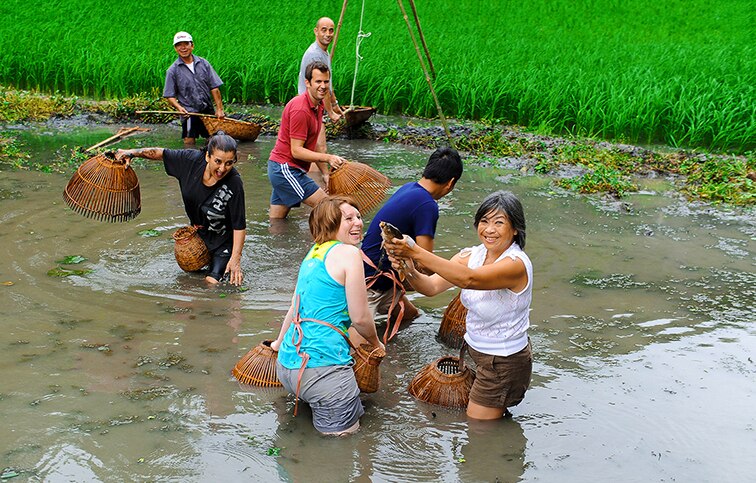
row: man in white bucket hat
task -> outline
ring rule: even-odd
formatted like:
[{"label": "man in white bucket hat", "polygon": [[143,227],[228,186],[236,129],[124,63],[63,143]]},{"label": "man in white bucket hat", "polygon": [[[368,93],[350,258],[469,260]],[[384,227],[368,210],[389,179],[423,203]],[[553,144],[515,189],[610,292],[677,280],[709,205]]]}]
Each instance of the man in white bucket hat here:
[{"label": "man in white bucket hat", "polygon": [[[214,115],[221,119],[225,118],[221,95],[219,88],[223,83],[221,79],[207,60],[193,54],[194,45],[192,36],[186,32],[182,31],[175,34],[173,41],[174,48],[179,57],[170,67],[167,71],[163,95],[172,106],[181,113],[193,112]],[[206,138],[210,136],[199,116],[187,116],[182,118],[182,137],[185,144],[194,144],[198,136]],[[213,110],[213,101],[216,106]]]}]

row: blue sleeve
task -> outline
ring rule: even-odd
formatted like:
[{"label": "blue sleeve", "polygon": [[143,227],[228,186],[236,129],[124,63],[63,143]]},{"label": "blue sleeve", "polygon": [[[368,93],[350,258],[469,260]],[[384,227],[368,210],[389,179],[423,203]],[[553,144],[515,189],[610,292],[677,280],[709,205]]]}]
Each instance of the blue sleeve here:
[{"label": "blue sleeve", "polygon": [[426,201],[418,206],[414,212],[412,219],[414,227],[414,232],[415,236],[428,236],[434,239],[439,217],[439,211],[437,203],[430,201]]},{"label": "blue sleeve", "polygon": [[173,98],[177,97],[175,75],[173,68],[169,68],[166,73],[165,86],[164,84],[163,98],[171,97]]},{"label": "blue sleeve", "polygon": [[220,87],[223,83],[223,82],[210,63],[208,62],[210,77],[208,80],[210,89],[214,89]]}]

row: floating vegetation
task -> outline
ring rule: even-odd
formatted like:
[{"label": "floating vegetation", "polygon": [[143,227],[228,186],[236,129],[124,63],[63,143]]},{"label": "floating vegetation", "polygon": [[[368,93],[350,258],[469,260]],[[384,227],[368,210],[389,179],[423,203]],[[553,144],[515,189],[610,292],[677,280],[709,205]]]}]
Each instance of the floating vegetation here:
[{"label": "floating vegetation", "polygon": [[100,352],[105,353],[108,355],[112,355],[112,350],[109,344],[103,343],[104,344],[96,343],[87,343],[85,342],[80,344],[80,347],[86,349],[94,349]]},{"label": "floating vegetation", "polygon": [[140,327],[127,326],[123,324],[118,325],[110,328],[108,332],[124,341],[129,341],[133,340],[135,335],[147,333],[148,329]]},{"label": "floating vegetation", "polygon": [[576,274],[570,281],[571,283],[588,287],[603,289],[617,289],[646,288],[650,286],[646,283],[642,282],[638,282],[633,279],[634,275],[620,274],[611,274],[607,276],[600,276],[593,272]]},{"label": "floating vegetation", "polygon": [[158,386],[154,387],[150,387],[141,389],[122,391],[121,394],[128,399],[133,400],[153,400],[166,397],[176,392],[175,389],[170,386]]},{"label": "floating vegetation", "polygon": [[135,364],[135,367],[141,367],[141,366],[153,363],[153,359],[148,356],[138,356],[137,360]]},{"label": "floating vegetation", "polygon": [[73,329],[77,327],[83,323],[91,323],[94,319],[65,319],[58,321],[58,324],[65,327],[69,329]]},{"label": "floating vegetation", "polygon": [[58,260],[54,263],[63,264],[79,264],[89,259],[79,255],[70,255],[60,260]]},{"label": "floating vegetation", "polygon": [[144,237],[157,237],[161,235],[161,232],[157,230],[153,229],[145,229],[147,230],[142,230],[138,232],[137,231],[137,235]]},{"label": "floating vegetation", "polygon": [[66,269],[59,266],[49,270],[47,273],[48,276],[55,277],[82,276],[90,273],[94,270],[88,269],[76,270]]}]

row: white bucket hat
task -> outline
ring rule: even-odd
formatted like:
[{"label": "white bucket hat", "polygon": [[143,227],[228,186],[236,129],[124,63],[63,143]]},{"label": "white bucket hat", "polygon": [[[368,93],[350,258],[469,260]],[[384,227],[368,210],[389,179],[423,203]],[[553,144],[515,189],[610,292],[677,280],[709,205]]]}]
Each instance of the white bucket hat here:
[{"label": "white bucket hat", "polygon": [[189,33],[183,31],[179,31],[181,32],[176,33],[173,39],[173,45],[175,46],[177,43],[182,42],[193,42],[193,38],[192,37]]}]

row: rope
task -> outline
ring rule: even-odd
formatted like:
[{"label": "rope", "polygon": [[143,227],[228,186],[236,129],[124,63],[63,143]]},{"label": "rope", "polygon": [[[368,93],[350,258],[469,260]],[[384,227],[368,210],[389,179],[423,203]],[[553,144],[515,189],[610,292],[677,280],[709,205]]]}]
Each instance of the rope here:
[{"label": "rope", "polygon": [[363,20],[364,16],[365,0],[363,0],[361,10],[359,31],[357,35],[356,44],[356,56],[354,74],[351,92],[350,102],[349,109],[353,109],[354,105],[354,100],[356,85],[356,80],[359,66],[359,62],[364,58],[359,54],[361,42],[365,38],[370,37],[372,33],[370,32],[367,33],[363,32]]}]

